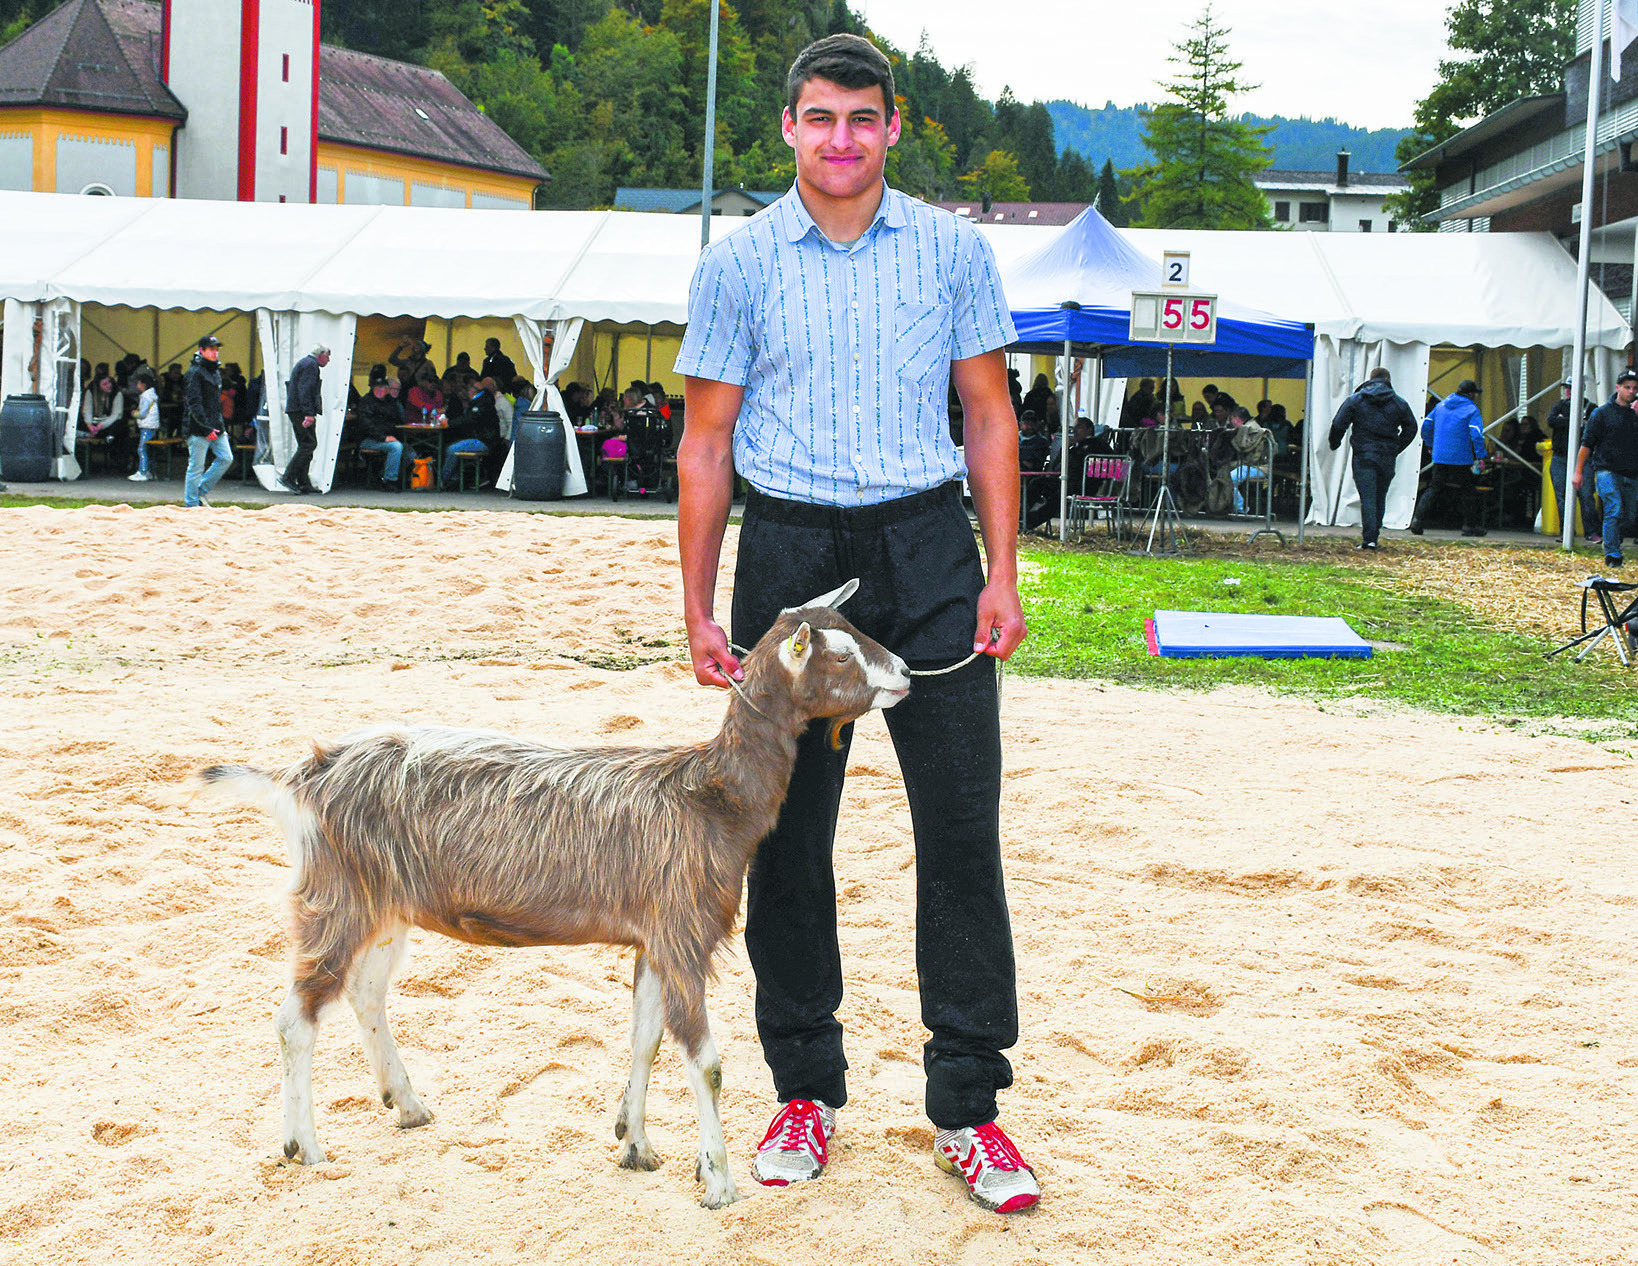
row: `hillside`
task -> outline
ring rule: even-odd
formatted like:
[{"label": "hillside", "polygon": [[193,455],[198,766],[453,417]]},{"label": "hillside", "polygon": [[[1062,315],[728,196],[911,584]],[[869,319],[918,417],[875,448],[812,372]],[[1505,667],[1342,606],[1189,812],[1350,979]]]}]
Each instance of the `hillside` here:
[{"label": "hillside", "polygon": [[[1393,149],[1408,130],[1355,128],[1333,119],[1313,119],[1245,114],[1242,120],[1255,126],[1273,126],[1266,143],[1274,150],[1274,168],[1293,170],[1325,170],[1334,166],[1337,149],[1346,147],[1352,153],[1351,166],[1355,172],[1392,172],[1398,169]],[[1060,100],[1046,102],[1059,148],[1069,147],[1096,167],[1111,158],[1117,169],[1126,169],[1148,160],[1142,141],[1141,105],[1118,107],[1110,103],[1098,109]]]}]

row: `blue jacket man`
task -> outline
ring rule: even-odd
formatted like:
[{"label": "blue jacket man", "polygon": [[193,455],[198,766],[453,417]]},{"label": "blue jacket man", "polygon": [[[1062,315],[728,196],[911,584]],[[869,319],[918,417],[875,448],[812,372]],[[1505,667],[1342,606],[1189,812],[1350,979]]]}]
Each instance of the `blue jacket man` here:
[{"label": "blue jacket man", "polygon": [[1455,393],[1444,398],[1422,422],[1422,435],[1432,452],[1433,469],[1429,484],[1417,504],[1410,527],[1412,533],[1421,535],[1428,516],[1441,499],[1446,487],[1457,491],[1461,505],[1464,536],[1485,536],[1487,531],[1480,525],[1480,508],[1473,465],[1485,456],[1483,419],[1477,404],[1480,388],[1474,380],[1466,379],[1459,384]]},{"label": "blue jacket man", "polygon": [[1346,433],[1352,428],[1352,469],[1361,504],[1362,536],[1361,549],[1376,551],[1388,492],[1399,454],[1416,439],[1416,421],[1407,403],[1392,390],[1390,372],[1382,365],[1373,370],[1368,381],[1342,404],[1334,419],[1329,437],[1330,449],[1338,450]]}]

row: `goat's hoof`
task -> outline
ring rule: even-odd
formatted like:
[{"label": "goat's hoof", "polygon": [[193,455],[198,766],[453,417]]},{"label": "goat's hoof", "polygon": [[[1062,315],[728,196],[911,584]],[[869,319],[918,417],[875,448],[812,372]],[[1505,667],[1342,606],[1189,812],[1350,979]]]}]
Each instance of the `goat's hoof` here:
[{"label": "goat's hoof", "polygon": [[654,1171],[661,1167],[663,1160],[646,1141],[641,1143],[628,1143],[622,1150],[618,1164],[622,1168],[641,1171]]},{"label": "goat's hoof", "polygon": [[716,1189],[708,1187],[700,1202],[703,1207],[712,1210],[726,1208],[739,1199],[737,1192],[731,1179]]},{"label": "goat's hoof", "polygon": [[397,1127],[403,1129],[417,1128],[431,1123],[434,1119],[433,1114],[423,1105],[416,1100],[398,1104]]},{"label": "goat's hoof", "polygon": [[293,1138],[283,1144],[283,1153],[285,1158],[296,1163],[309,1166],[327,1163],[329,1159],[324,1150],[315,1143],[309,1148]]}]

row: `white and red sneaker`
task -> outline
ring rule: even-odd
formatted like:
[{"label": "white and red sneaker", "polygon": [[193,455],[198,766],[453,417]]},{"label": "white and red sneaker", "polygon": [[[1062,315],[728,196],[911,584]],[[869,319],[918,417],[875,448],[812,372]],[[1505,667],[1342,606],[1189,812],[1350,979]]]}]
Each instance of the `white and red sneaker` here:
[{"label": "white and red sneaker", "polygon": [[835,1131],[835,1110],[822,1102],[794,1098],[785,1103],[770,1125],[758,1148],[751,1167],[752,1176],[764,1186],[782,1186],[819,1177],[828,1159],[828,1143]]},{"label": "white and red sneaker", "polygon": [[1025,1162],[1012,1142],[996,1123],[991,1122],[977,1127],[938,1131],[935,1138],[935,1162],[942,1170],[963,1176],[972,1199],[984,1208],[1001,1213],[1019,1212],[1035,1205],[1040,1197],[1040,1188],[1033,1171]]}]

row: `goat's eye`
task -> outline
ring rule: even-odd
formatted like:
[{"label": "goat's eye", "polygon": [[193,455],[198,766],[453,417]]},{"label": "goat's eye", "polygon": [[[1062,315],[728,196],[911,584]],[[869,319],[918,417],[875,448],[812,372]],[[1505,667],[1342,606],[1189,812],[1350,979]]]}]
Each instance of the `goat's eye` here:
[{"label": "goat's eye", "polygon": [[851,652],[845,650],[834,653],[835,660],[839,663],[847,663],[852,657]]}]

